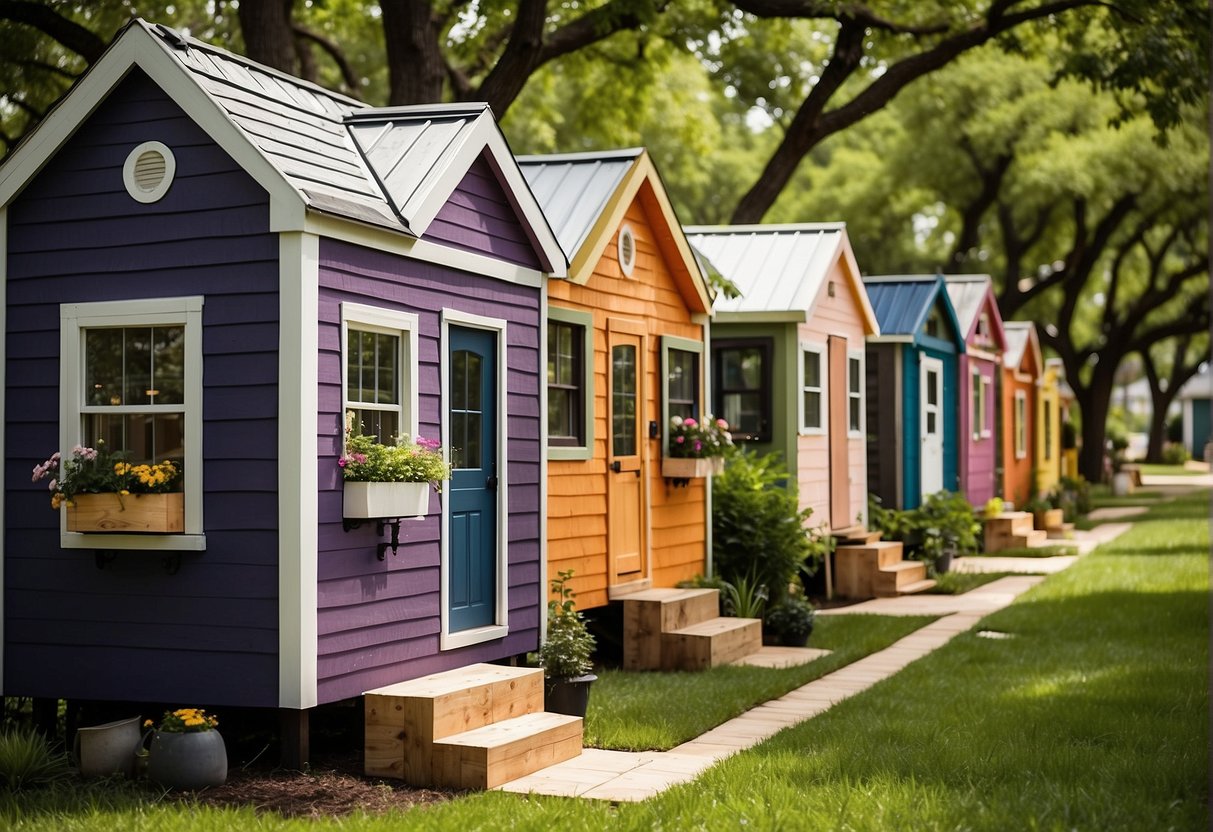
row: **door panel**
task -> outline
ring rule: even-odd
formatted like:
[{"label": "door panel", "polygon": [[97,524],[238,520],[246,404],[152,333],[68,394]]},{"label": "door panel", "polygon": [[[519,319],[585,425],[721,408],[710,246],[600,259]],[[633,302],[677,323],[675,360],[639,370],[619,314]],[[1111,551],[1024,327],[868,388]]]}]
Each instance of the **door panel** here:
[{"label": "door panel", "polygon": [[495,332],[451,326],[449,331],[448,372],[448,430],[452,475],[447,488],[449,504],[449,531],[448,620],[450,632],[492,625],[496,620],[497,550],[497,449],[498,399],[496,387],[497,343]]},{"label": "door panel", "polygon": [[850,507],[850,471],[848,429],[849,419],[847,339],[843,337],[831,335],[828,339],[828,384],[829,410],[828,415],[830,482],[830,524],[833,529],[845,528],[853,523]]},{"label": "door panel", "polygon": [[642,428],[644,421],[644,337],[637,333],[612,329],[609,333],[609,356],[608,423],[610,427],[608,450],[608,544],[610,563],[609,574],[611,586],[638,580],[646,576],[646,558],[644,488],[646,469]]},{"label": "door panel", "polygon": [[943,363],[938,359],[923,357],[921,367],[921,460],[921,485],[923,498],[943,489]]}]

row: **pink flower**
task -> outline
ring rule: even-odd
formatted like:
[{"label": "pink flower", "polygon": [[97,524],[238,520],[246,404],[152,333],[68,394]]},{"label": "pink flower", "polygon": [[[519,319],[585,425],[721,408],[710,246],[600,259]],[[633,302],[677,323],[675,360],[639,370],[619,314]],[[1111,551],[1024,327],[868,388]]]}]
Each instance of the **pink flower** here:
[{"label": "pink flower", "polygon": [[339,467],[344,468],[347,463],[346,457],[340,457],[337,463]]},{"label": "pink flower", "polygon": [[725,419],[721,418],[716,420],[717,427],[723,430],[728,430],[729,426]]},{"label": "pink flower", "polygon": [[697,452],[701,451],[703,447],[703,442],[696,440],[694,446],[694,450]]},{"label": "pink flower", "polygon": [[48,489],[52,492],[56,492],[58,483],[56,479],[52,478],[48,485]]},{"label": "pink flower", "polygon": [[698,423],[697,423],[695,419],[691,417],[687,417],[683,422],[684,426],[691,428],[696,427]]},{"label": "pink flower", "polygon": [[364,464],[367,462],[367,458],[365,454],[355,453],[352,458],[359,464]]},{"label": "pink flower", "polygon": [[685,437],[681,436],[677,436],[675,439],[675,443],[678,444],[683,444],[685,441]]}]

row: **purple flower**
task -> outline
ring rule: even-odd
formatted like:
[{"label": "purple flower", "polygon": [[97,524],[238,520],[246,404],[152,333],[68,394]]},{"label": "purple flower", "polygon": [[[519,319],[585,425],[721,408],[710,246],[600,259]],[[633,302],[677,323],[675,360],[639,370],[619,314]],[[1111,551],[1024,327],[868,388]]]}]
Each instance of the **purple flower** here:
[{"label": "purple flower", "polygon": [[339,467],[344,468],[347,463],[346,457],[340,457],[337,463]]},{"label": "purple flower", "polygon": [[696,440],[694,446],[694,450],[697,452],[701,451],[703,447],[703,442]]}]

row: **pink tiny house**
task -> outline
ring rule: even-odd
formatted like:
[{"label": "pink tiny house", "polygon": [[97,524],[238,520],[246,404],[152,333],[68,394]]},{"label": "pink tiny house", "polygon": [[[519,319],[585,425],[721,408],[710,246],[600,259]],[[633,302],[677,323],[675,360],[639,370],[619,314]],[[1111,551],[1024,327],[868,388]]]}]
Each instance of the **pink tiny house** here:
[{"label": "pink tiny house", "polygon": [[959,423],[961,434],[959,445],[960,489],[974,505],[982,505],[998,493],[998,442],[995,424],[998,403],[996,388],[1002,364],[1002,354],[1006,349],[1006,337],[989,275],[950,275],[945,278],[947,291],[967,347],[959,357]]}]

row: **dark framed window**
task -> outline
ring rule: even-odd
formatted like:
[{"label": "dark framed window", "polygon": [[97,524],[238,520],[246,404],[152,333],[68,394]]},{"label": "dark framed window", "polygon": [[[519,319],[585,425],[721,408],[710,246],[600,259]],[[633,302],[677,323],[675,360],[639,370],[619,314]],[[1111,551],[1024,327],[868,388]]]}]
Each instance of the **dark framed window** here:
[{"label": "dark framed window", "polygon": [[670,347],[668,351],[668,361],[666,384],[668,419],[677,416],[684,418],[699,418],[699,353]]},{"label": "dark framed window", "polygon": [[586,421],[585,360],[585,327],[573,323],[553,320],[548,323],[547,382],[548,388],[548,429],[549,445],[574,447],[586,444],[585,425]]},{"label": "dark framed window", "polygon": [[734,440],[767,442],[772,438],[772,386],[771,382],[773,341],[768,339],[741,339],[713,342],[713,404],[716,415],[728,420]]}]

